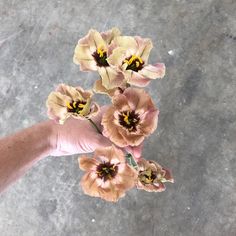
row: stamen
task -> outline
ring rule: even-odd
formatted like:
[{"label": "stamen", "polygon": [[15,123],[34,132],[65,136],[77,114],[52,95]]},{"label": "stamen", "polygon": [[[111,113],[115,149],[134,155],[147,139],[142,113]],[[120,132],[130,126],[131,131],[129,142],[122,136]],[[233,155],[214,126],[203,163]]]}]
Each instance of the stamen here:
[{"label": "stamen", "polygon": [[[138,62],[139,60],[140,65],[141,64],[143,63],[143,59],[142,61],[141,57],[134,55],[133,54],[129,60],[123,60],[127,63],[129,64],[127,65],[131,65],[133,62],[133,61],[138,60],[138,61],[135,62]],[[138,64],[137,68],[139,66]],[[136,64],[137,66],[137,63]]]},{"label": "stamen", "polygon": [[123,114],[124,118],[124,121],[129,125],[130,125],[129,116],[129,112],[128,110],[127,115],[125,114]]},{"label": "stamen", "polygon": [[140,119],[138,115],[138,114],[135,113],[135,111],[124,111],[119,114],[119,123],[125,128],[129,130],[127,131],[133,132],[137,131],[137,127],[139,123]]},{"label": "stamen", "polygon": [[96,174],[97,172],[98,177],[102,178],[104,180],[102,181],[107,181],[108,179],[110,180],[114,178],[117,173],[118,169],[118,167],[116,165],[112,164],[109,162],[105,162],[100,164],[97,166]]},{"label": "stamen", "polygon": [[100,58],[102,58],[104,55],[105,50],[104,50],[100,48],[98,48],[97,50],[97,54],[98,53]]},{"label": "stamen", "polygon": [[97,66],[101,67],[105,67],[109,66],[108,62],[107,61],[107,51],[105,49],[101,48],[97,48],[95,52],[92,55],[97,63]]},{"label": "stamen", "polygon": [[125,59],[123,62],[124,63],[128,64],[127,65],[126,70],[132,70],[137,72],[138,71],[142,69],[144,64],[144,63],[141,57],[139,56],[134,55],[130,56],[131,57]]},{"label": "stamen", "polygon": [[86,101],[82,101],[78,100],[80,101],[74,101],[70,102],[66,101],[66,104],[68,112],[77,113],[77,114],[81,114],[81,113],[86,105],[87,104]]},{"label": "stamen", "polygon": [[68,101],[66,101],[66,105],[69,109],[73,109],[73,108]]},{"label": "stamen", "polygon": [[85,104],[81,104],[81,103],[77,106],[80,108],[84,108]]}]

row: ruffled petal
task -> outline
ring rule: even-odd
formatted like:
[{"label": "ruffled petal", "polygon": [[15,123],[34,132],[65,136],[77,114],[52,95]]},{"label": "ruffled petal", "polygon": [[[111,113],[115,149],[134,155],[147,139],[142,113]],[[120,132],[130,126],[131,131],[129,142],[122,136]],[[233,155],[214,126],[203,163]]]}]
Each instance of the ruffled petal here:
[{"label": "ruffled petal", "polygon": [[128,145],[126,141],[127,140],[124,140],[123,136],[118,132],[117,125],[115,125],[114,120],[114,113],[115,109],[112,107],[110,108],[108,108],[108,109],[104,115],[103,114],[102,124],[104,128],[103,134],[107,137],[114,143],[118,145],[120,147],[124,147]]},{"label": "ruffled petal", "polygon": [[106,43],[99,32],[93,29],[91,29],[88,34],[87,43],[89,45],[90,49],[91,52],[95,52],[98,48],[102,49],[106,49],[107,47]]},{"label": "ruffled petal", "polygon": [[117,72],[117,71],[110,67],[100,67],[99,66],[98,71],[102,79],[102,84],[105,88],[109,90],[115,88],[115,87],[119,87],[124,81],[124,77],[122,73]]},{"label": "ruffled petal", "polygon": [[145,64],[147,63],[150,52],[153,47],[153,45],[151,40],[147,38],[142,38],[138,36],[136,36],[135,39],[137,43],[138,50],[136,54],[138,54],[136,55],[142,58],[142,59],[145,63]]},{"label": "ruffled petal", "polygon": [[127,49],[131,51],[133,51],[134,54],[137,51],[138,47],[138,45],[135,39],[133,38],[135,37],[127,36],[119,36],[114,39],[114,43],[119,47],[123,48],[127,50]]},{"label": "ruffled petal", "polygon": [[106,89],[102,84],[102,80],[101,79],[96,81],[95,82],[93,88],[94,92],[102,94],[106,94],[111,97],[115,95],[115,94],[119,94],[120,92],[118,91],[121,91],[117,88],[110,89]]},{"label": "ruffled petal", "polygon": [[91,172],[87,172],[82,178],[80,182],[80,184],[85,194],[95,197],[99,197],[100,196],[98,186],[97,179],[97,175],[95,173]]},{"label": "ruffled petal", "polygon": [[71,98],[65,95],[61,94],[57,92],[51,92],[48,97],[47,102],[46,100],[46,105],[48,109],[48,114],[49,118],[54,120],[59,123],[63,123],[69,116],[68,111],[67,113],[66,101],[71,101]]},{"label": "ruffled petal", "polygon": [[140,129],[141,129],[143,134],[148,135],[152,133],[156,130],[158,122],[158,111],[156,110],[148,112],[144,115],[146,116],[142,118],[142,122],[141,124],[143,125],[140,125]]},{"label": "ruffled petal", "polygon": [[142,70],[138,72],[141,74],[141,75],[150,79],[152,79],[163,78],[165,74],[165,65],[162,63],[158,63],[154,65],[150,65],[144,66]]},{"label": "ruffled petal", "polygon": [[108,201],[113,202],[117,202],[120,198],[125,196],[125,192],[119,189],[117,189],[113,186],[110,187],[112,188],[106,188],[108,189],[101,188],[99,189],[100,197],[105,200]]},{"label": "ruffled petal", "polygon": [[165,173],[163,177],[165,182],[169,182],[174,183],[174,179],[170,171],[164,168],[162,169],[166,172]]},{"label": "ruffled petal", "polygon": [[[76,88],[63,84],[59,84],[57,88],[56,87],[56,92],[61,93],[59,94],[65,95],[71,99],[69,100],[73,100],[74,101],[80,99],[78,100],[83,100],[83,96],[82,95]],[[64,105],[65,103],[67,101],[64,101]]]},{"label": "ruffled petal", "polygon": [[119,68],[121,66],[127,55],[127,51],[126,49],[121,47],[118,47],[114,49],[112,53],[107,59],[108,64],[116,68]]},{"label": "ruffled petal", "polygon": [[96,160],[97,159],[86,157],[88,156],[82,156],[77,160],[79,161],[79,165],[81,170],[86,171],[95,170],[97,165],[100,163]]},{"label": "ruffled petal", "polygon": [[105,160],[111,162],[112,164],[116,164],[121,162],[125,162],[125,159],[123,151],[119,150],[121,149],[116,148],[113,146],[109,147],[103,148],[97,148],[95,151],[94,156],[95,158]]},{"label": "ruffled petal", "polygon": [[113,28],[105,32],[102,32],[101,35],[105,42],[109,45],[115,37],[119,36],[121,35],[121,31],[116,27],[113,27]]},{"label": "ruffled petal", "polygon": [[125,70],[127,71],[124,71],[125,78],[129,84],[134,85],[139,87],[143,87],[147,86],[150,82],[150,79],[147,78],[137,72],[129,70]]}]

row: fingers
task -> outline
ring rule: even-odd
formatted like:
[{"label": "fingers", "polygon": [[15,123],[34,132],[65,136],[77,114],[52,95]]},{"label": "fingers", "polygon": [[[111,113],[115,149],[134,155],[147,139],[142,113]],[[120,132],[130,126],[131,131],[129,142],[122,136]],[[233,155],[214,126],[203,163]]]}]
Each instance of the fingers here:
[{"label": "fingers", "polygon": [[97,148],[104,147],[108,147],[112,145],[111,141],[103,136],[101,135],[96,135],[96,137],[92,145],[94,150]]}]

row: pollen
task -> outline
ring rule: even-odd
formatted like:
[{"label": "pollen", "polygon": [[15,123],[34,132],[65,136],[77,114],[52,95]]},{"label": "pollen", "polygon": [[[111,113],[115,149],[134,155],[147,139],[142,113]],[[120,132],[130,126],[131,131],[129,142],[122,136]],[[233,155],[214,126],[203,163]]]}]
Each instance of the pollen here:
[{"label": "pollen", "polygon": [[113,179],[116,175],[118,170],[118,167],[116,165],[112,164],[109,162],[105,162],[100,164],[97,166],[97,168],[96,172],[99,178],[103,179],[104,182],[108,180],[109,180]]},{"label": "pollen", "polygon": [[107,52],[103,49],[99,48],[98,47],[97,52],[100,58],[102,58],[103,57],[105,52]]},{"label": "pollen", "polygon": [[70,102],[66,101],[66,103],[67,111],[70,112],[74,113],[81,114],[82,111],[86,105],[86,101],[74,101]]},{"label": "pollen", "polygon": [[78,108],[84,108],[85,104],[82,104],[82,103],[78,105]]},{"label": "pollen", "polygon": [[142,69],[144,64],[144,63],[141,57],[140,57],[136,55],[134,55],[130,56],[131,57],[125,59],[123,62],[124,63],[128,64],[127,65],[126,70],[132,70],[137,72],[138,71]]},{"label": "pollen", "polygon": [[[135,61],[141,64],[143,63],[143,59],[142,61],[141,57],[134,55],[133,54],[129,60],[125,60],[128,61],[128,65],[130,65]],[[138,63],[138,65],[137,68],[139,65]],[[137,63],[136,64],[137,66]]]},{"label": "pollen", "polygon": [[137,130],[137,126],[138,126],[140,120],[139,115],[134,112],[136,111],[124,111],[119,114],[119,121],[120,125],[121,125],[130,132],[135,132]]},{"label": "pollen", "polygon": [[73,109],[73,108],[70,104],[70,102],[66,101],[66,105],[69,109]]},{"label": "pollen", "polygon": [[124,120],[126,123],[126,124],[130,125],[129,116],[129,112],[128,110],[127,114],[123,114]]}]

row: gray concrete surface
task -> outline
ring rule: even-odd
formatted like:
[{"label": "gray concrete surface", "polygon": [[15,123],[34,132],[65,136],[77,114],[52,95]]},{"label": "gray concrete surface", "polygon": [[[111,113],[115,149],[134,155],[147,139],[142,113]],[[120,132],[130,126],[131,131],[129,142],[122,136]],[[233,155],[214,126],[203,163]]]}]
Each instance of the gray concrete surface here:
[{"label": "gray concrete surface", "polygon": [[58,83],[63,82],[73,85],[79,84],[88,89],[96,78],[96,74],[79,72],[79,68],[72,63],[73,50],[78,39],[87,33],[90,28],[105,30],[117,25],[125,34],[138,35],[152,38],[155,46],[150,59],[152,63],[156,60],[166,62],[167,74],[163,80],[151,84],[148,88],[161,112],[158,131],[145,142],[144,155],[147,159],[154,159],[172,170],[176,181],[174,185],[168,184],[166,192],[158,194],[134,190],[128,192],[127,196],[116,204],[109,203],[83,195],[78,183],[82,173],[77,166],[77,157],[52,157],[44,159],[0,197],[0,236],[100,236],[105,235],[122,236],[236,236],[236,95],[236,0],[163,0],[131,1],[97,0],[90,1],[74,0],[0,0],[0,135],[4,136],[46,118],[45,100],[48,94]]}]

